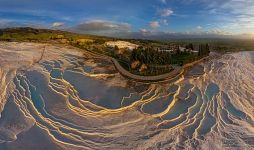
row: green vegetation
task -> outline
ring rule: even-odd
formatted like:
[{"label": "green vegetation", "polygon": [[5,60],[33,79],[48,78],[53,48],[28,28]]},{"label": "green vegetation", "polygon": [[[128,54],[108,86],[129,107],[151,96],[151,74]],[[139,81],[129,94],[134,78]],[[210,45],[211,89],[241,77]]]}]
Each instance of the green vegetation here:
[{"label": "green vegetation", "polygon": [[88,35],[79,34],[56,30],[41,29],[25,28],[9,28],[0,30],[0,41],[33,42],[47,43],[62,44],[66,44],[70,45],[96,53],[102,55],[106,55],[117,59],[120,64],[127,70],[134,74],[148,76],[158,75],[170,72],[177,66],[181,66],[199,59],[204,57],[208,55],[210,50],[220,52],[244,51],[249,50],[254,50],[254,40],[221,39],[188,39],[180,40],[162,41],[158,41],[130,39],[120,39],[134,44],[139,45],[139,47],[133,50],[121,49],[116,46],[112,47],[108,47],[104,42],[111,41],[115,41],[119,39],[100,36]]},{"label": "green vegetation", "polygon": [[101,41],[103,41],[111,39],[111,38],[96,36],[91,35],[87,35],[72,33],[58,30],[40,29],[36,29],[28,27],[23,27],[25,28],[9,28],[0,30],[0,40],[5,41],[15,41],[34,42],[55,42],[52,40],[59,40],[58,42],[62,39],[67,39],[70,41],[74,41],[80,39],[91,39]]},{"label": "green vegetation", "polygon": [[[209,48],[208,44],[200,44],[199,46],[198,53],[193,51],[194,47],[192,43],[188,44],[187,43],[185,50],[180,51],[179,45],[178,48],[174,51],[163,51],[156,49],[139,47],[139,48],[133,50],[130,57],[130,62],[128,63],[132,64],[132,66],[125,69],[132,68],[128,70],[136,74],[152,76],[153,75],[159,75],[165,73],[167,73],[173,70],[173,66],[181,66],[185,64],[190,63],[194,61],[202,58],[209,55]],[[145,70],[140,69],[143,65],[147,66]]]},{"label": "green vegetation", "polygon": [[161,65],[178,64],[185,64],[204,56],[207,56],[209,53],[209,47],[206,43],[206,45],[201,45],[203,44],[199,45],[199,50],[198,54],[193,53],[184,51],[184,52],[177,51],[174,53],[175,52],[162,51],[150,49],[151,48],[145,49],[134,49],[132,52],[131,57],[131,61],[135,61],[137,60],[145,64]]},{"label": "green vegetation", "polygon": [[79,34],[56,30],[41,29],[37,29],[26,27],[24,28],[9,28],[0,30],[0,41],[4,41],[23,42],[34,42],[45,43],[62,44],[66,44],[74,46],[79,48],[84,49],[101,54],[110,55],[112,54],[108,52],[107,47],[104,46],[104,43],[107,41],[113,40],[113,38],[104,37],[100,36],[88,35]]},{"label": "green vegetation", "polygon": [[221,52],[221,53],[228,52],[246,51],[253,51],[254,49],[254,39],[179,39],[177,40],[173,40],[165,41],[163,42],[170,43],[175,43],[180,45],[189,43],[198,44],[204,44],[208,43],[212,51]]}]

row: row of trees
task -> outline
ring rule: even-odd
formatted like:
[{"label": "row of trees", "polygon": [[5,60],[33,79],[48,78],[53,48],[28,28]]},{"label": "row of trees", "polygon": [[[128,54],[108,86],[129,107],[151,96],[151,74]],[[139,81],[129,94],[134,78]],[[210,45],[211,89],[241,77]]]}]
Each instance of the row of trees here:
[{"label": "row of trees", "polygon": [[163,65],[170,64],[171,57],[171,53],[165,51],[161,51],[155,50],[149,48],[147,49],[134,49],[131,54],[131,61],[135,61],[137,60],[144,64],[150,64],[159,65]]},{"label": "row of trees", "polygon": [[185,48],[188,49],[194,50],[194,45],[191,43],[187,45],[186,44]]},{"label": "row of trees", "polygon": [[208,56],[210,52],[209,45],[207,44],[200,44],[199,47],[199,51],[198,55],[201,56]]},{"label": "row of trees", "polygon": [[[197,59],[198,58],[209,55],[209,45],[207,44],[200,44],[199,47],[198,51],[198,56],[190,52],[180,52],[179,48],[175,53],[171,53],[167,51],[163,51],[155,50],[151,48],[146,48],[148,49],[141,48],[135,49],[132,51],[130,59],[131,61],[132,62],[137,60],[141,62],[142,63],[146,64],[161,65],[178,64],[182,65],[183,64],[188,63]],[[188,44],[186,47],[186,49],[190,49],[194,50],[194,48],[193,44]]]}]

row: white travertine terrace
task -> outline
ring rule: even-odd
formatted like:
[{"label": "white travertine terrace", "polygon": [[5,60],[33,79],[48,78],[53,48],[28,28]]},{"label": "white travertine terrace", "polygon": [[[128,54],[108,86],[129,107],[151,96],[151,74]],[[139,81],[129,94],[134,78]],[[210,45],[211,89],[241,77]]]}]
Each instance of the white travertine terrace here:
[{"label": "white travertine terrace", "polygon": [[127,80],[116,71],[111,61],[91,53],[70,47],[57,45],[26,43],[13,43],[0,42],[0,100],[1,104],[0,133],[0,149],[37,149],[60,149],[99,149],[179,149],[254,149],[254,73],[254,52],[242,52],[224,55],[219,58],[211,59],[193,67],[185,76],[180,76],[173,82],[169,82],[146,84]]},{"label": "white travertine terrace", "polygon": [[125,41],[109,41],[105,43],[107,46],[114,47],[116,46],[121,49],[125,48],[129,48],[127,49],[132,50],[138,47],[140,45],[135,44]]}]

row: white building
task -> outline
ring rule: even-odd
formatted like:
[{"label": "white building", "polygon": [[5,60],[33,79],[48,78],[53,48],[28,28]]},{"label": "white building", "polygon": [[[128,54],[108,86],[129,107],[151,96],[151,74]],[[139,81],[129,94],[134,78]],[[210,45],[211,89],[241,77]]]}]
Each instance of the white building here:
[{"label": "white building", "polygon": [[165,49],[161,49],[158,51],[164,52],[168,52],[173,53],[174,51],[175,50]]},{"label": "white building", "polygon": [[180,52],[185,52],[186,50],[186,48],[185,47],[181,47],[180,45],[179,50],[180,48]]}]

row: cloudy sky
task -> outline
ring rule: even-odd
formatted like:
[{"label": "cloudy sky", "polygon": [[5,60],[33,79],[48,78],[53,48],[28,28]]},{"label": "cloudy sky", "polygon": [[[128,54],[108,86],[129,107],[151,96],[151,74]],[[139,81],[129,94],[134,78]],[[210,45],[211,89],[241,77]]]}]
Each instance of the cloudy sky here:
[{"label": "cloudy sky", "polygon": [[28,26],[42,28],[46,28],[61,29],[84,33],[123,36],[148,36],[187,35],[206,36],[210,35],[217,36],[239,35],[250,36],[254,33],[254,0],[0,0],[0,28],[19,26]]}]

